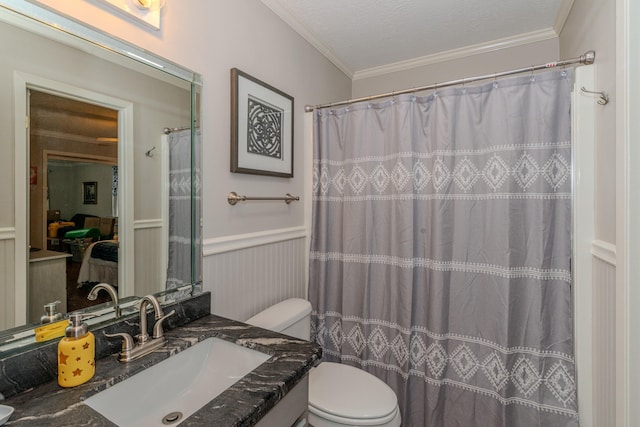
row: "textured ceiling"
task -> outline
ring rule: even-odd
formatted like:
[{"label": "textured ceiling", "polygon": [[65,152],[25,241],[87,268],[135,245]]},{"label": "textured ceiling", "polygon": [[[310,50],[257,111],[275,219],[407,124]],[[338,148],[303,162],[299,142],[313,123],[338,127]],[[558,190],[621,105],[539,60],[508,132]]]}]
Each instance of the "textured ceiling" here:
[{"label": "textured ceiling", "polygon": [[489,49],[514,43],[547,39],[557,36],[574,0],[325,0],[261,0],[269,7],[351,77],[365,71],[400,63],[472,47]]}]

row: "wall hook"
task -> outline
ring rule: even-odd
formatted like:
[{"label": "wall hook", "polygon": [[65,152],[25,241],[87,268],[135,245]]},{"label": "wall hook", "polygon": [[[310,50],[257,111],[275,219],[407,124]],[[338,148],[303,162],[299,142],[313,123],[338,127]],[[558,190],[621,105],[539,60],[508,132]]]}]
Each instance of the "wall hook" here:
[{"label": "wall hook", "polygon": [[145,154],[146,156],[151,158],[152,157],[153,157],[152,151],[155,150],[156,147],[155,146],[145,152]]},{"label": "wall hook", "polygon": [[605,92],[591,91],[587,90],[584,86],[580,88],[582,92],[590,94],[596,94],[600,96],[600,99],[596,102],[600,105],[605,105],[609,103],[609,97],[607,93]]}]

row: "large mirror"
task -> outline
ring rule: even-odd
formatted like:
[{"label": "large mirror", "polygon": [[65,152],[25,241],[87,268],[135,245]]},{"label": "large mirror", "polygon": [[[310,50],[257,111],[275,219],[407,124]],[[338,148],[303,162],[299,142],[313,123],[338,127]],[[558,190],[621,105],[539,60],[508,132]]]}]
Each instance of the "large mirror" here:
[{"label": "large mirror", "polygon": [[0,144],[5,155],[0,156],[0,331],[0,345],[27,335],[42,321],[46,306],[63,314],[81,309],[108,316],[113,298],[107,291],[98,292],[94,302],[87,298],[97,283],[109,283],[122,303],[135,304],[136,298],[151,293],[178,296],[188,294],[200,279],[199,145],[198,112],[200,77],[191,71],[33,4],[9,0],[0,2]]}]

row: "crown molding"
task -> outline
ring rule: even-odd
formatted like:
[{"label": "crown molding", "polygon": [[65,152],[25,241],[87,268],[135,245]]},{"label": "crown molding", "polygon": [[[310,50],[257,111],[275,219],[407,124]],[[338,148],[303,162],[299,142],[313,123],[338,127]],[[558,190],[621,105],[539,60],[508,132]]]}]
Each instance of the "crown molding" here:
[{"label": "crown molding", "polygon": [[486,42],[421,57],[415,58],[386,65],[367,69],[355,72],[352,80],[358,80],[382,75],[411,69],[471,56],[523,45],[547,40],[559,37],[554,30],[550,28],[549,29],[541,30]]},{"label": "crown molding", "polygon": [[278,16],[295,31],[331,62],[346,75],[352,80],[354,76],[354,73],[330,48],[320,41],[318,37],[298,20],[293,13],[278,0],[261,0],[262,3]]}]

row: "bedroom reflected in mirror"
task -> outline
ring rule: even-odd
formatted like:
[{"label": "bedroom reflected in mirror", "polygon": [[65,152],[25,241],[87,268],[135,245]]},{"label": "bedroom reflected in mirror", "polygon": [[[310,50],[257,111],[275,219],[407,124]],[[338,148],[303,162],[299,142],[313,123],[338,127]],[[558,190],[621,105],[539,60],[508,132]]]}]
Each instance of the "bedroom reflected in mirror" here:
[{"label": "bedroom reflected in mirror", "polygon": [[[40,289],[30,294],[28,320],[34,323],[40,318],[42,307],[51,300],[60,301],[58,311],[64,313],[111,301],[109,294],[101,292],[94,301],[87,298],[93,286],[104,282],[118,289],[118,244],[115,228],[117,223],[118,167],[118,111],[89,103],[31,89],[28,93],[30,125],[29,130],[29,157],[32,164],[30,178],[30,248],[44,250],[40,256],[30,256],[30,271],[35,274],[42,270],[50,276],[37,280]],[[60,283],[65,276],[64,295],[62,289],[54,290],[54,280]],[[45,173],[38,177],[37,168],[39,164],[46,165]],[[50,277],[56,270],[66,272],[58,278]]]}]

